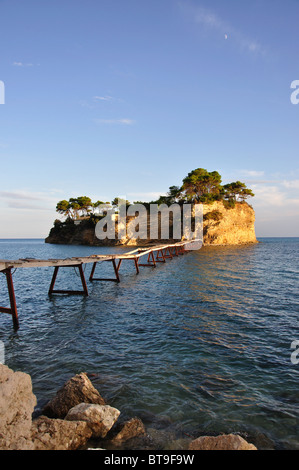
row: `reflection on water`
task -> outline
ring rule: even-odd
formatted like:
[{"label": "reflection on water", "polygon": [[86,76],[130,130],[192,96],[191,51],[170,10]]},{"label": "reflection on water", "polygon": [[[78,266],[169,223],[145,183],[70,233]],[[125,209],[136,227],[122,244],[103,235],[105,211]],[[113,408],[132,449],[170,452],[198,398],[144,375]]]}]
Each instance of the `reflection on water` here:
[{"label": "reflection on water", "polygon": [[[31,374],[39,407],[52,396],[63,383],[74,374],[83,371],[93,374],[93,383],[108,400],[129,416],[140,415],[150,426],[163,422],[165,426],[175,426],[191,436],[202,433],[245,432],[268,443],[272,441],[278,446],[298,448],[298,386],[299,368],[290,363],[290,343],[299,337],[298,319],[299,303],[297,292],[299,247],[299,239],[264,239],[262,244],[239,247],[205,247],[201,250],[169,261],[154,268],[143,268],[137,277],[133,263],[123,263],[120,272],[121,284],[97,282],[88,285],[90,294],[88,298],[60,296],[47,297],[52,268],[17,270],[14,277],[21,327],[17,333],[13,333],[10,317],[1,314],[0,339],[5,342],[6,364],[15,370],[22,370]],[[48,258],[78,256],[84,254],[120,252],[125,248],[95,248],[46,245],[42,242],[0,242],[0,258],[14,258],[25,257]],[[56,283],[66,289],[80,287],[80,280],[71,268],[60,272]],[[7,303],[4,275],[0,280],[0,305]],[[103,263],[96,269],[103,277],[111,275],[109,263]],[[86,266],[87,279],[91,266]]]}]

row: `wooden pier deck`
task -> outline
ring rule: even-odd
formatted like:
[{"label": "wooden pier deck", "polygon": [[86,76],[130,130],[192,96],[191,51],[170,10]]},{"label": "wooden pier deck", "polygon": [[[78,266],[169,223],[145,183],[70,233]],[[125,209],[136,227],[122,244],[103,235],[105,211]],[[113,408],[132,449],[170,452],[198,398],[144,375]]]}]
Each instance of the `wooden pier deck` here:
[{"label": "wooden pier deck", "polygon": [[[140,272],[140,267],[156,267],[158,263],[165,263],[167,259],[182,255],[192,250],[200,249],[202,245],[200,240],[192,240],[169,244],[158,245],[145,248],[138,248],[126,253],[103,255],[92,255],[85,257],[76,257],[61,259],[37,259],[29,258],[14,260],[0,260],[0,272],[6,276],[7,286],[10,303],[10,307],[0,307],[0,312],[10,314],[12,317],[14,329],[19,329],[19,324],[18,313],[13,282],[12,271],[21,268],[33,268],[54,267],[54,271],[50,285],[48,295],[58,294],[81,295],[88,296],[88,288],[84,274],[83,265],[88,264],[93,264],[89,278],[89,282],[98,281],[105,281],[120,282],[119,272],[121,265],[124,261],[133,261],[136,269],[136,275]],[[69,267],[78,268],[83,290],[55,290],[55,284],[58,272],[60,268],[71,268]],[[94,277],[97,265],[103,262],[111,262],[113,267],[115,277],[111,278],[98,278]],[[146,262],[140,263],[140,258],[147,257]]]}]

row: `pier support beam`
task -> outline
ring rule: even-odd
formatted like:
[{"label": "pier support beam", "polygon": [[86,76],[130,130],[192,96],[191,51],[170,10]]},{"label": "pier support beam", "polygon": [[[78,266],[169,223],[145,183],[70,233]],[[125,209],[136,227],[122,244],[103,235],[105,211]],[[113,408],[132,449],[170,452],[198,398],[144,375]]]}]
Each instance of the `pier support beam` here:
[{"label": "pier support beam", "polygon": [[171,250],[169,246],[167,246],[164,251],[164,258],[168,258],[173,259],[173,254],[172,256]]},{"label": "pier support beam", "polygon": [[122,261],[127,260],[133,260],[135,265],[136,273],[137,274],[139,274],[140,270],[139,269],[139,263],[138,259],[140,259],[136,256],[130,256],[132,257],[127,257],[121,258],[119,259],[118,268],[119,271],[120,266],[122,262]]},{"label": "pier support beam", "polygon": [[6,270],[1,271],[6,277],[8,291],[9,295],[10,303],[10,308],[0,307],[0,312],[3,313],[11,314],[12,315],[13,325],[15,330],[19,329],[19,324],[17,308],[14,289],[13,281],[12,277],[11,268],[4,269]]},{"label": "pier support beam", "polygon": [[156,258],[156,262],[161,262],[165,263],[166,261],[163,251],[163,249],[158,249],[160,250],[157,250]]},{"label": "pier support beam", "polygon": [[116,266],[116,260],[114,259],[110,260],[102,261],[105,262],[109,261],[112,262],[113,267],[115,275],[115,278],[94,278],[94,275],[96,267],[98,263],[99,262],[94,262],[92,268],[91,273],[89,279],[90,282],[95,281],[108,281],[115,282],[119,283],[120,281],[119,274],[119,270],[121,262],[121,259]]},{"label": "pier support beam", "polygon": [[156,262],[153,252],[151,251],[148,255],[147,261],[148,262],[143,264],[139,263],[139,266],[152,267],[156,267]]},{"label": "pier support beam", "polygon": [[170,247],[169,250],[172,256],[178,256],[178,247],[176,246],[172,246],[174,247]]},{"label": "pier support beam", "polygon": [[178,249],[178,255],[184,255],[186,252],[183,245],[181,246],[179,246]]},{"label": "pier support beam", "polygon": [[[48,294],[50,296],[53,294],[60,294],[79,295],[83,295],[88,296],[88,290],[83,270],[82,265],[83,264],[79,264],[77,265],[73,265],[55,266],[53,275],[51,283]],[[54,290],[54,288],[58,272],[58,271],[60,267],[76,268],[77,267],[79,271],[80,276],[83,289],[82,291],[76,290]]]},{"label": "pier support beam", "polygon": [[95,278],[94,275],[96,267],[98,262],[94,262],[93,265],[89,279],[89,281],[108,281],[120,283],[119,270],[123,260],[133,260],[135,265],[136,270],[136,274],[139,274],[139,270],[138,257],[136,256],[132,256],[130,257],[124,258],[120,258],[119,257],[117,265],[115,259],[109,260],[104,260],[103,262],[109,261],[112,262],[113,267],[115,275],[115,278]]}]

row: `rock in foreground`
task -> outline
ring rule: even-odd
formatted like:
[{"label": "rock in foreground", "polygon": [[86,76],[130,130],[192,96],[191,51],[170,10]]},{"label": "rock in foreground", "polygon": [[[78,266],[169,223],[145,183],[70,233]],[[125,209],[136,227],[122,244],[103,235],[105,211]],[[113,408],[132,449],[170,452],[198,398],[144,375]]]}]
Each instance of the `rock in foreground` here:
[{"label": "rock in foreground", "polygon": [[42,416],[33,422],[32,427],[32,437],[34,446],[34,450],[75,450],[84,445],[85,445],[90,438],[92,433],[87,423],[80,421],[68,421],[57,419],[51,419],[44,416]]},{"label": "rock in foreground", "polygon": [[230,435],[223,435],[215,437],[208,436],[204,436],[197,439],[191,442],[189,446],[189,450],[250,450],[258,450],[254,445],[248,443],[248,442],[238,435],[228,434]]},{"label": "rock in foreground", "polygon": [[36,402],[36,398],[32,391],[32,386],[31,377],[27,374],[20,372],[14,372],[5,365],[0,364],[0,450],[29,450],[33,449],[33,444],[31,438],[31,431],[32,415]]},{"label": "rock in foreground", "polygon": [[120,414],[120,411],[108,405],[99,405],[93,404],[81,403],[70,410],[66,416],[64,420],[71,421],[85,421],[92,433],[92,437],[97,438],[104,438],[113,426],[117,420]]},{"label": "rock in foreground", "polygon": [[81,403],[87,403],[105,405],[105,401],[94,387],[85,373],[80,373],[71,378],[57,393],[55,397],[47,404],[43,410],[43,415],[52,418],[64,419],[70,409]]},{"label": "rock in foreground", "polygon": [[125,442],[131,439],[145,434],[146,433],[144,425],[140,419],[138,418],[133,418],[127,421],[125,421],[122,425],[121,424],[117,430],[117,434],[112,438],[111,443],[116,444],[120,444]]}]

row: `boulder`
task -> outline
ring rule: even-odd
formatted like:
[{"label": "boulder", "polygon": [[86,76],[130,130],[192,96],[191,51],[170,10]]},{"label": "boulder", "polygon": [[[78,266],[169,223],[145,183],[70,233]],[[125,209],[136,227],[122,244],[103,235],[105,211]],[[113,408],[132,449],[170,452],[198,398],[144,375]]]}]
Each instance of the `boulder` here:
[{"label": "boulder", "polygon": [[42,416],[32,422],[32,430],[33,450],[75,450],[85,445],[91,437],[92,433],[87,423],[80,421],[67,421],[59,419],[51,419],[45,416]]},{"label": "boulder", "polygon": [[43,409],[42,414],[50,418],[64,419],[70,409],[81,403],[90,403],[102,405],[105,405],[105,401],[94,387],[85,373],[80,373],[75,376],[65,383],[63,387],[58,391],[56,395]]},{"label": "boulder", "polygon": [[88,426],[91,431],[94,438],[104,438],[117,420],[120,414],[120,411],[108,405],[101,405],[85,403],[80,403],[82,404],[77,405],[71,409],[69,411],[65,418],[66,421],[82,421],[86,422]]},{"label": "boulder", "polygon": [[31,450],[33,447],[31,439],[31,434],[32,414],[37,401],[35,396],[32,391],[32,383],[31,378],[28,374],[21,372],[15,372],[4,365],[0,364],[0,450]]},{"label": "boulder", "polygon": [[245,440],[238,435],[230,434],[228,435],[223,435],[215,437],[208,436],[204,436],[197,439],[191,442],[189,446],[189,450],[258,450],[254,445],[250,444]]},{"label": "boulder", "polygon": [[115,444],[119,444],[127,441],[132,438],[137,437],[146,433],[145,428],[142,422],[139,418],[133,418],[121,424],[117,430],[117,434],[112,438],[111,443]]}]

